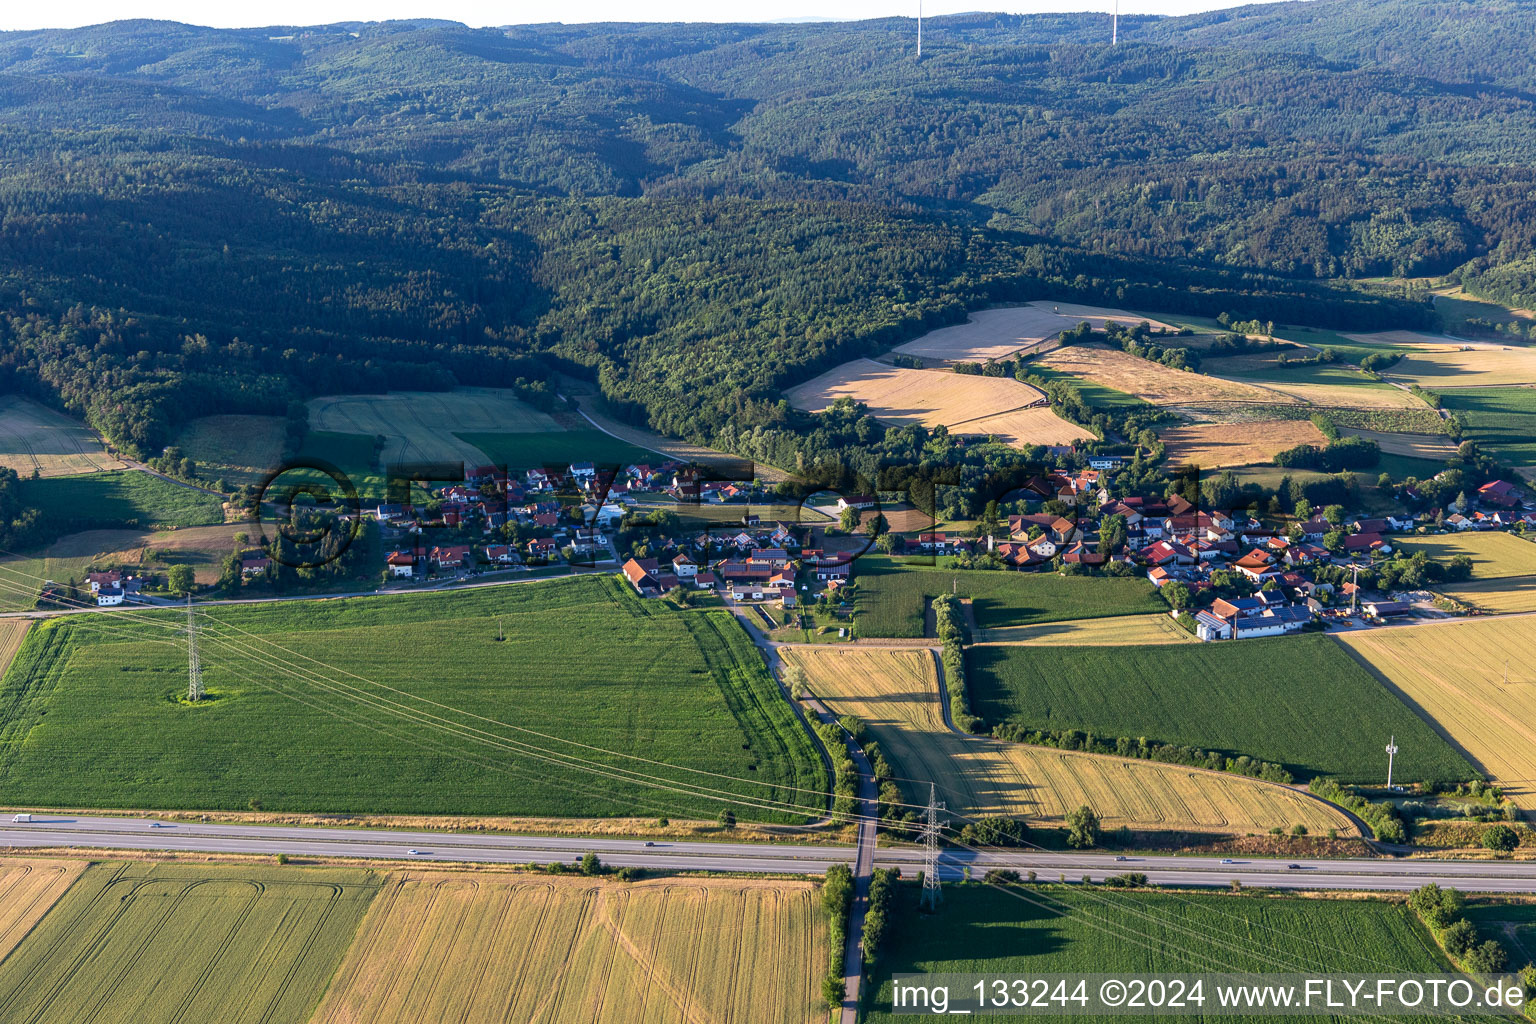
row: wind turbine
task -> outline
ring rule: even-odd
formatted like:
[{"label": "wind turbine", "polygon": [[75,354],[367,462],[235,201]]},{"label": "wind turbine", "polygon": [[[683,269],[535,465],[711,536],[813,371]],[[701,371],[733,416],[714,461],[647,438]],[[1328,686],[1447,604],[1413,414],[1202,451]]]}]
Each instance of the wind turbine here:
[{"label": "wind turbine", "polygon": [[1118,39],[1118,14],[1119,0],[1114,0],[1112,24],[1112,46],[1117,45]]},{"label": "wind turbine", "polygon": [[922,53],[922,0],[918,0],[917,33],[917,44],[916,57],[920,61]]}]

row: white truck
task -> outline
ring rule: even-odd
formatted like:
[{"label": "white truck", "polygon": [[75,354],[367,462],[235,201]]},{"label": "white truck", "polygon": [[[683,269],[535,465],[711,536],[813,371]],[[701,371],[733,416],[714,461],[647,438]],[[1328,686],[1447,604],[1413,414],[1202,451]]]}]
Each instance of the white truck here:
[{"label": "white truck", "polygon": [[32,821],[32,815],[29,813],[18,813],[13,816],[12,821],[14,823],[28,823]]}]

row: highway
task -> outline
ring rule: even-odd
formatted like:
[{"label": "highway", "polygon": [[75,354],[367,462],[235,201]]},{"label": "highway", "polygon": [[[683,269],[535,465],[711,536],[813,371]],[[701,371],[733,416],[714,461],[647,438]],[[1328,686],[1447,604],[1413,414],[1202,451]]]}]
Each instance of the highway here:
[{"label": "highway", "polygon": [[[737,843],[657,840],[652,842],[604,837],[562,837],[174,822],[155,828],[151,819],[37,813],[31,823],[0,822],[0,848],[162,851],[193,853],[480,863],[573,862],[587,851],[595,851],[606,865],[668,870],[820,875],[832,863],[854,864],[855,847],[782,843]],[[1440,861],[1411,859],[1283,860],[1237,857],[1225,864],[1220,857],[1128,856],[1122,861],[1107,853],[1062,853],[1028,850],[978,853],[948,848],[941,859],[942,877],[956,880],[968,866],[976,880],[992,867],[1037,872],[1040,880],[1079,881],[1085,874],[1094,881],[1125,872],[1142,872],[1158,885],[1226,887],[1235,879],[1250,888],[1404,891],[1431,882],[1472,892],[1536,894],[1536,863],[1529,861]],[[879,847],[873,852],[876,866],[899,866],[909,878],[922,866],[922,851],[909,847]]]}]

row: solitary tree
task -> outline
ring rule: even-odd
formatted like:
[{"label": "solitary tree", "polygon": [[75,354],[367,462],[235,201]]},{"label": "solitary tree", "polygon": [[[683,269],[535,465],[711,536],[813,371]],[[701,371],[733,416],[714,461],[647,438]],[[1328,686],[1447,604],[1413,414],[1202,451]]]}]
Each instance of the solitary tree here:
[{"label": "solitary tree", "polygon": [[1091,848],[1098,843],[1100,836],[1100,820],[1090,806],[1083,805],[1067,814],[1068,831],[1067,844],[1073,848],[1082,849]]},{"label": "solitary tree", "polygon": [[849,506],[844,508],[840,514],[839,522],[843,530],[847,532],[852,532],[857,528],[861,520],[861,514],[859,509],[853,506]]},{"label": "solitary tree", "polygon": [[580,869],[582,874],[588,876],[595,876],[601,873],[602,866],[598,857],[595,853],[589,851],[582,858],[580,862]]},{"label": "solitary tree", "polygon": [[194,573],[191,567],[184,564],[171,566],[167,575],[168,587],[172,592],[185,595],[191,592],[195,583]]},{"label": "solitary tree", "polygon": [[1502,853],[1508,853],[1514,850],[1519,844],[1519,835],[1507,825],[1501,824],[1495,824],[1483,832],[1482,839],[1482,845],[1489,850]]}]

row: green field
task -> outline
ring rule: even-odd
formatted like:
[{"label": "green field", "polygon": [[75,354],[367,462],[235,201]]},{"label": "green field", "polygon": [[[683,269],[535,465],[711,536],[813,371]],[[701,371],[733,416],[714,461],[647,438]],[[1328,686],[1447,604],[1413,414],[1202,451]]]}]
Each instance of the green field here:
[{"label": "green field", "polygon": [[1515,466],[1524,467],[1536,466],[1536,387],[1497,387],[1493,388],[1448,388],[1439,392],[1444,408],[1461,416],[1466,425],[1464,437],[1472,439],[1489,448]]},{"label": "green field", "polygon": [[667,461],[667,457],[628,443],[596,429],[585,430],[527,433],[463,433],[456,436],[486,453],[495,465],[503,465],[513,472],[550,465],[562,466],[573,462],[590,461],[600,465],[657,464]]},{"label": "green field", "polygon": [[1395,766],[1402,779],[1447,781],[1471,778],[1472,768],[1437,734],[1326,636],[1306,635],[1203,644],[1100,647],[972,647],[967,653],[973,710],[990,724],[1009,721],[1033,730],[1081,730],[1105,738],[1129,737],[1242,754],[1284,764],[1298,775],[1332,775],[1347,781],[1377,781],[1385,774],[1384,737],[1395,734],[1401,750]]},{"label": "green field", "polygon": [[1295,363],[1284,366],[1272,365],[1257,367],[1226,369],[1212,369],[1207,371],[1219,376],[1242,380],[1284,384],[1297,384],[1346,385],[1378,389],[1390,389],[1390,385],[1381,383],[1358,369],[1339,364],[1314,363]]},{"label": "green field", "polygon": [[[1452,968],[1408,908],[1379,900],[1329,900],[1179,893],[1119,893],[1099,889],[1092,892],[1057,885],[1012,887],[1004,891],[972,882],[946,886],[938,913],[921,916],[916,906],[916,886],[903,884],[886,948],[870,978],[862,1020],[868,1024],[893,1024],[914,1018],[891,1013],[892,975],[935,972],[1022,977],[1048,973],[1203,973],[1214,972],[1333,973],[1441,973]],[[1250,1018],[1217,1012],[1187,1018],[1239,1023]],[[1072,1014],[1072,1020],[1144,1020],[1148,1017],[1091,1017]],[[996,1021],[1025,1021],[1037,1017],[987,1016]]]},{"label": "green field", "polygon": [[1009,571],[951,570],[923,564],[907,564],[882,556],[866,555],[853,563],[858,596],[856,608],[859,634],[870,637],[922,637],[927,600],[952,591],[970,599],[977,626],[982,629],[1086,618],[1140,614],[1167,610],[1153,586],[1143,578],[1066,577],[1051,573],[1024,573]]},{"label": "green field", "polygon": [[309,1018],[379,887],[377,876],[364,870],[278,868],[226,865],[117,863],[91,865],[0,966],[0,1019],[15,1022],[91,1021],[95,1024],[170,1024],[195,1021],[228,1024],[301,1024]]},{"label": "green field", "polygon": [[1086,379],[1077,375],[1034,363],[1025,363],[1027,373],[1049,380],[1066,381],[1076,386],[1086,402],[1095,408],[1121,411],[1130,410],[1150,410],[1153,405],[1136,396]]},{"label": "green field", "polygon": [[23,481],[22,497],[25,504],[39,508],[53,536],[85,530],[131,526],[152,527],[183,527],[223,522],[222,503],[218,497],[140,471],[117,471]]},{"label": "green field", "polygon": [[[574,816],[664,815],[714,818],[721,804],[660,787],[709,785],[750,800],[778,799],[820,809],[826,780],[819,757],[740,626],[724,611],[676,612],[636,597],[614,577],[586,577],[460,592],[209,609],[200,646],[210,701],[186,706],[186,654],[174,614],[138,613],[139,623],[104,614],[53,620],[34,627],[0,686],[0,787],[9,801],[40,806],[243,809],[254,799],[265,810]],[[586,769],[549,762],[551,751],[578,758]],[[645,782],[610,777],[617,768],[647,773]],[[740,805],[741,817],[787,817]],[[682,768],[722,773],[726,780],[692,774]]]}]

